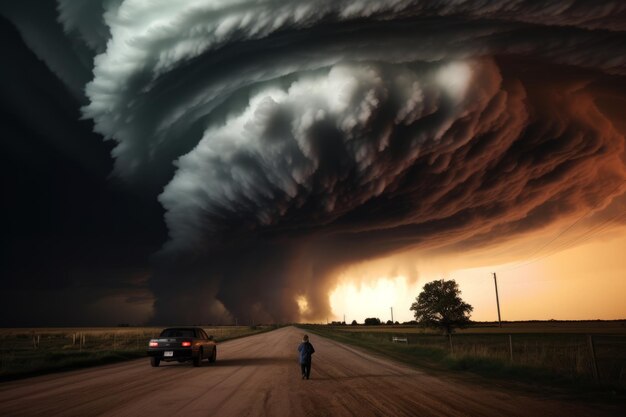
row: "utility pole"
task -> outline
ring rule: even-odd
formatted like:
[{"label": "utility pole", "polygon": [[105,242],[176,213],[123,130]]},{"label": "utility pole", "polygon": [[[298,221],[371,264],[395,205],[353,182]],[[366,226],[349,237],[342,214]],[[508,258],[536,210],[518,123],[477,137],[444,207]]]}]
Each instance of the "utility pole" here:
[{"label": "utility pole", "polygon": [[501,318],[499,300],[497,282],[496,273],[494,272],[493,274],[495,287],[496,299],[497,303],[498,317],[499,327],[502,327],[501,322]]},{"label": "utility pole", "polygon": [[343,316],[343,324],[347,324],[346,323],[345,313]]},{"label": "utility pole", "polygon": [[392,324],[394,323],[393,314],[393,307],[390,307],[391,311],[391,320]]}]

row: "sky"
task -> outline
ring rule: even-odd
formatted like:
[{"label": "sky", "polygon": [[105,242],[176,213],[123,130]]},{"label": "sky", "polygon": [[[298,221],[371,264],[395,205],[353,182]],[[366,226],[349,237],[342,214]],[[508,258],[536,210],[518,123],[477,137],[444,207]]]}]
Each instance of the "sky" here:
[{"label": "sky", "polygon": [[493,274],[497,273],[502,319],[626,319],[626,56],[626,5],[622,1],[522,0],[489,2],[393,0],[252,1],[248,0],[27,0],[0,4],[3,62],[0,68],[2,211],[0,326],[312,322],[378,318],[411,321],[410,305],[427,281],[455,278],[476,320],[497,320]]}]

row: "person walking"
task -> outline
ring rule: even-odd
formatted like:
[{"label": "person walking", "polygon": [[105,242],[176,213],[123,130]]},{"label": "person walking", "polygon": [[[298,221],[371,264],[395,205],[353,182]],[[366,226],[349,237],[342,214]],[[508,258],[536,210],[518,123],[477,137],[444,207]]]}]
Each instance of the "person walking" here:
[{"label": "person walking", "polygon": [[299,357],[299,361],[301,366],[302,375],[302,379],[309,379],[311,369],[312,355],[315,351],[312,344],[309,341],[309,337],[305,334],[303,337],[302,343],[298,346]]}]

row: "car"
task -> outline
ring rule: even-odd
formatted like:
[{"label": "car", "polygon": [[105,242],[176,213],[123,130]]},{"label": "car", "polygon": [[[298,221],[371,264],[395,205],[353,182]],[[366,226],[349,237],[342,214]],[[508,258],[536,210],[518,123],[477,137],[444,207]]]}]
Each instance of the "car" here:
[{"label": "car", "polygon": [[191,360],[194,366],[200,366],[202,360],[207,358],[210,363],[215,362],[217,357],[217,346],[212,336],[208,336],[206,332],[201,328],[197,327],[173,327],[162,330],[158,338],[150,339],[148,346],[147,353],[150,358],[150,363],[152,367],[158,367],[161,361],[169,362],[174,361],[183,362]]}]

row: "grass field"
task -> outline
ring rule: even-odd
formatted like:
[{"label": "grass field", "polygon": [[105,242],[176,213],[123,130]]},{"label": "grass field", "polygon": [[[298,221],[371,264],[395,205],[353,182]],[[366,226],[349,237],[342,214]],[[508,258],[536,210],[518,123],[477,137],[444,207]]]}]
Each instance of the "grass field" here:
[{"label": "grass field", "polygon": [[[612,387],[622,390],[626,387],[626,321],[602,322],[551,322],[527,322],[503,323],[502,328],[492,323],[479,323],[446,337],[435,331],[422,329],[415,326],[311,326],[310,330],[346,343],[350,343],[418,366],[442,369],[466,370],[484,375],[517,379],[555,381],[583,385]],[[392,342],[394,336],[407,342]],[[594,355],[597,372],[597,378],[594,370]]]},{"label": "grass field", "polygon": [[[14,328],[0,329],[0,380],[6,380],[52,372],[109,363],[146,356],[146,350],[149,339],[157,336],[163,327],[117,327],[113,328]],[[270,330],[274,326],[224,326],[222,327],[203,327],[208,334],[213,336],[218,342]]]},{"label": "grass field", "polygon": [[[455,330],[455,334],[511,334],[522,333],[553,334],[560,333],[597,334],[626,335],[626,320],[617,320],[613,321],[548,321],[504,322],[500,328],[497,323],[489,322],[480,322],[474,323],[468,328]],[[401,332],[413,334],[439,334],[437,330],[421,328],[414,325],[389,325],[367,326],[360,325],[354,326],[346,325],[348,326],[335,326],[339,329],[356,332]]]}]

